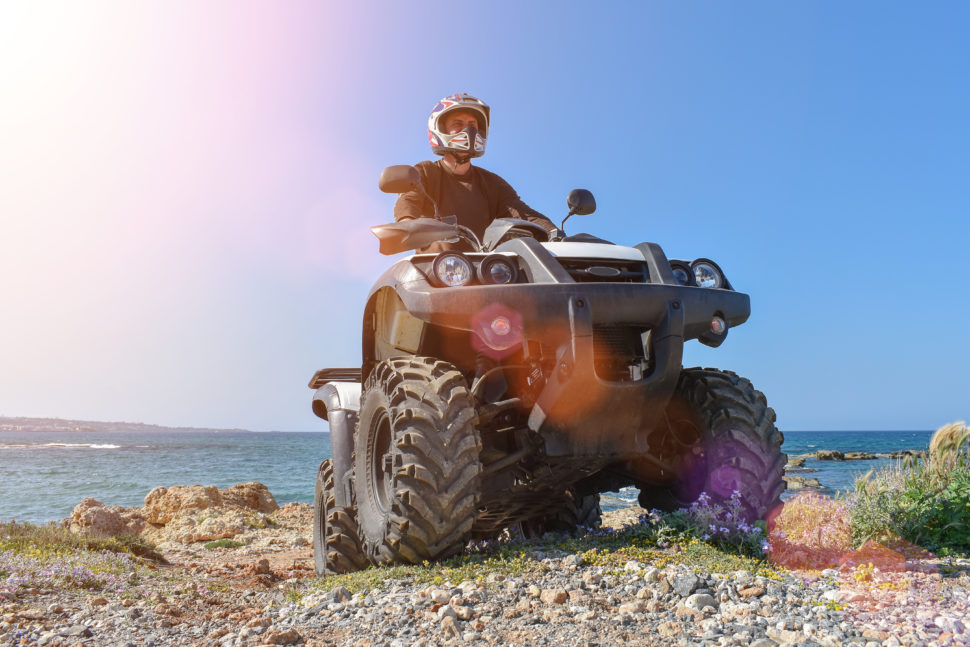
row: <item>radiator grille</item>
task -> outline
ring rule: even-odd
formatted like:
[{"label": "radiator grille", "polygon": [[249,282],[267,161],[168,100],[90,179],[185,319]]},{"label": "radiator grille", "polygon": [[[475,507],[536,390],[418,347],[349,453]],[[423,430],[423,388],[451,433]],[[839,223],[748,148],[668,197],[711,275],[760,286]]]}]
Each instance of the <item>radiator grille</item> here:
[{"label": "radiator grille", "polygon": [[649,283],[649,275],[646,262],[608,259],[592,259],[558,258],[559,262],[575,281],[586,283],[602,282],[613,283]]}]

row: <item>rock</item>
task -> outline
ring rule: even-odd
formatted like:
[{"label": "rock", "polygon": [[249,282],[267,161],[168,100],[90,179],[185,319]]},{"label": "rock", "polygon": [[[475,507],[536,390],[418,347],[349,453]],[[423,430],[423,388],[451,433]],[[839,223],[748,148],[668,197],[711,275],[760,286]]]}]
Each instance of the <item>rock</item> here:
[{"label": "rock", "polygon": [[668,621],[660,624],[657,628],[658,633],[662,636],[671,637],[679,635],[682,631],[681,627],[677,622]]},{"label": "rock", "polygon": [[787,484],[789,490],[816,489],[822,489],[822,485],[818,479],[809,477],[794,476],[784,475],[783,478]]},{"label": "rock", "polygon": [[803,467],[805,463],[806,459],[805,457],[789,457],[787,465],[789,467]]},{"label": "rock", "polygon": [[879,457],[875,454],[864,452],[847,452],[844,456],[844,460],[873,460]]},{"label": "rock", "polygon": [[567,601],[569,596],[565,589],[559,588],[549,589],[542,590],[539,597],[541,601],[547,604],[563,604]]},{"label": "rock", "polygon": [[832,589],[823,592],[820,596],[822,600],[839,603],[845,600],[846,596],[841,590],[836,589]]},{"label": "rock", "polygon": [[454,608],[449,604],[447,604],[440,607],[437,612],[437,616],[440,621],[447,617],[451,617],[453,619],[457,619],[457,614]]},{"label": "rock", "polygon": [[334,588],[331,592],[332,597],[335,602],[342,603],[348,601],[352,599],[352,594],[349,590],[341,586],[339,586]]},{"label": "rock", "polygon": [[429,596],[432,602],[436,604],[447,604],[452,597],[450,591],[447,591],[440,589],[435,588],[430,591]]},{"label": "rock", "polygon": [[222,498],[217,488],[213,486],[203,486],[199,485],[187,486],[177,485],[169,488],[163,487],[157,487],[151,490],[145,498],[144,516],[148,522],[163,525],[169,523],[178,515],[197,512],[216,507],[222,504]]},{"label": "rock", "polygon": [[270,629],[262,636],[260,640],[263,644],[280,645],[289,645],[304,642],[301,635],[296,629],[290,628],[285,629]]},{"label": "rock", "polygon": [[701,611],[706,607],[718,608],[718,604],[714,598],[714,597],[708,594],[693,594],[686,598],[684,605],[689,608],[694,610]]},{"label": "rock", "polygon": [[765,588],[759,585],[754,585],[744,586],[738,590],[738,594],[742,597],[759,597],[765,594]]},{"label": "rock", "polygon": [[926,458],[926,451],[922,450],[908,450],[897,450],[885,455],[878,455],[881,457],[896,459],[904,459],[908,457],[921,458]]},{"label": "rock", "polygon": [[688,597],[698,587],[699,579],[695,574],[688,572],[684,573],[680,573],[673,578],[672,586],[675,592],[682,597]]},{"label": "rock", "polygon": [[123,534],[139,535],[145,529],[146,521],[137,510],[131,510],[118,506],[106,506],[98,500],[91,498],[85,498],[73,510],[68,522],[70,530],[75,533],[84,532],[100,536],[111,537]]},{"label": "rock", "polygon": [[781,644],[801,642],[805,637],[803,633],[798,632],[786,629],[782,629],[774,627],[768,627],[765,632],[768,637],[776,642]]},{"label": "rock", "polygon": [[263,558],[254,563],[252,563],[247,567],[246,572],[247,575],[262,575],[271,573],[271,571],[268,559]]},{"label": "rock", "polygon": [[87,638],[93,635],[89,627],[85,625],[77,625],[65,628],[64,628],[59,631],[59,635],[63,637],[72,637]]},{"label": "rock", "polygon": [[461,634],[461,633],[453,616],[447,615],[441,620],[441,629],[446,638],[458,638]]},{"label": "rock", "polygon": [[966,628],[964,624],[960,619],[944,616],[941,616],[934,618],[934,624],[947,632],[957,635],[963,634],[965,632]]},{"label": "rock", "polygon": [[770,639],[766,638],[761,638],[751,643],[750,647],[776,647],[777,643]]},{"label": "rock", "polygon": [[246,508],[263,513],[271,513],[281,508],[264,484],[257,482],[246,482],[248,483],[237,484],[218,492],[221,496],[223,505]]},{"label": "rock", "polygon": [[819,450],[816,454],[816,458],[819,460],[830,460],[841,461],[845,460],[845,456],[843,452],[836,450]]},{"label": "rock", "polygon": [[618,614],[622,616],[625,615],[629,615],[631,616],[635,614],[643,612],[643,607],[642,603],[638,602],[631,602],[622,604],[618,608]]}]

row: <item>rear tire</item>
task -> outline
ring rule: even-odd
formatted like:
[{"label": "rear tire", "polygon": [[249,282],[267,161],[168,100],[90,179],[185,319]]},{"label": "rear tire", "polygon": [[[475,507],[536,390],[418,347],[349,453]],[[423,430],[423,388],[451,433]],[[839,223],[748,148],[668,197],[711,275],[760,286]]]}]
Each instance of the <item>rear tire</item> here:
[{"label": "rear tire", "polygon": [[679,464],[677,482],[671,486],[642,486],[639,501],[642,507],[666,510],[689,505],[704,491],[716,502],[728,501],[735,491],[739,492],[741,505],[748,521],[766,519],[770,511],[780,505],[780,495],[787,488],[782,474],[788,457],[781,451],[783,436],[774,424],[776,417],[762,393],[754,389],[749,381],[732,372],[713,369],[690,368],[682,371],[676,392],[667,408],[668,437],[683,449],[675,459]]},{"label": "rear tire", "polygon": [[373,369],[364,387],[355,441],[354,465],[362,543],[368,558],[375,564],[402,562],[418,563],[450,556],[460,551],[468,540],[476,517],[480,490],[481,465],[479,456],[482,446],[475,425],[476,415],[464,377],[453,365],[430,358],[415,357],[384,360]]},{"label": "rear tire", "polygon": [[361,548],[354,511],[344,507],[335,506],[333,469],[331,459],[324,459],[318,468],[314,496],[313,542],[315,571],[318,576],[351,572],[366,568],[369,564]]}]

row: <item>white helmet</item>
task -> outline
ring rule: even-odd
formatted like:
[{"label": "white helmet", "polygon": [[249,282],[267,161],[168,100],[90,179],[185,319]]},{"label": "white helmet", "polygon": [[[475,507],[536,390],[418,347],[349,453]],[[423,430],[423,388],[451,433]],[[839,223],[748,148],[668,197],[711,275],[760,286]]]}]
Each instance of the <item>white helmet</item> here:
[{"label": "white helmet", "polygon": [[[428,137],[433,153],[440,155],[451,153],[473,157],[479,157],[484,154],[490,118],[490,107],[482,101],[466,93],[459,93],[441,99],[431,112],[428,122]],[[467,128],[457,133],[449,134],[443,132],[444,119],[447,114],[461,110],[470,111],[478,114],[480,129]]]}]

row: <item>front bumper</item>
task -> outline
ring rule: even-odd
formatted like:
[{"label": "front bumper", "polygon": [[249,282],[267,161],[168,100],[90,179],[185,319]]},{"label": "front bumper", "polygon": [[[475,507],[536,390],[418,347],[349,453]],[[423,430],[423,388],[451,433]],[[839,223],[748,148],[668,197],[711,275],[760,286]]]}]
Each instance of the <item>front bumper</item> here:
[{"label": "front bumper", "polygon": [[[746,321],[751,310],[747,294],[726,290],[654,284],[548,283],[403,290],[398,292],[410,314],[427,323],[468,332],[481,338],[484,334],[476,326],[476,317],[483,312],[508,312],[521,319],[521,337],[556,349],[556,362],[529,415],[529,426],[545,438],[547,455],[627,456],[649,452],[648,435],[663,422],[663,413],[680,375],[684,341],[706,334],[713,316],[721,316],[731,328]],[[594,327],[601,326],[637,326],[650,331],[651,370],[636,380],[612,381],[600,378],[594,367]]]}]

